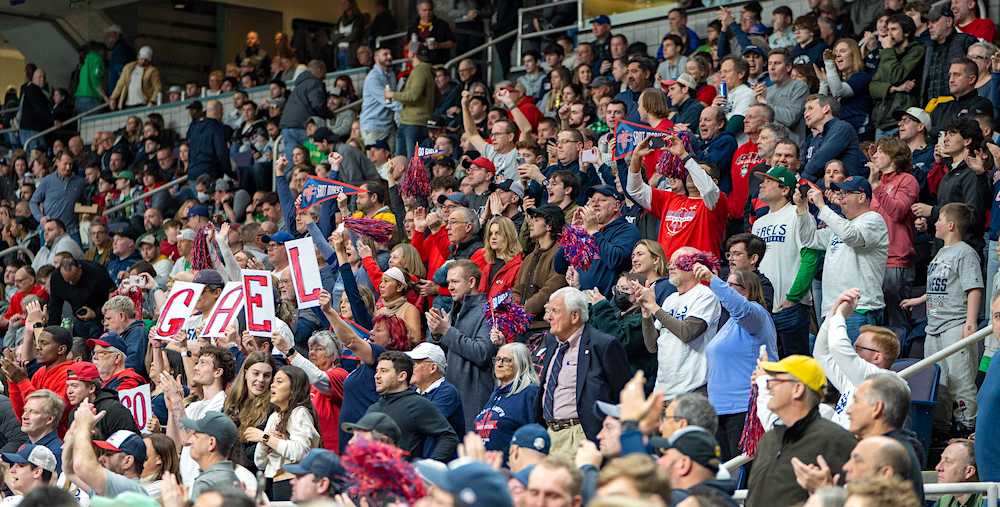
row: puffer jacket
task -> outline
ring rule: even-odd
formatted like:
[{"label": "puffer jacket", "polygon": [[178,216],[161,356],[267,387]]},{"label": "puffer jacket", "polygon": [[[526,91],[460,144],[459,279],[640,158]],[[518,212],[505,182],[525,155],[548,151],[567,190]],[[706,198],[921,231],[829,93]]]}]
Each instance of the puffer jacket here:
[{"label": "puffer jacket", "polygon": [[465,296],[461,302],[455,302],[451,312],[451,326],[444,335],[434,336],[434,340],[446,351],[447,357],[446,379],[458,389],[462,403],[466,428],[472,428],[476,417],[487,402],[495,386],[492,361],[497,351],[490,338],[491,322],[486,319],[484,308],[486,297],[482,294],[470,294]]}]

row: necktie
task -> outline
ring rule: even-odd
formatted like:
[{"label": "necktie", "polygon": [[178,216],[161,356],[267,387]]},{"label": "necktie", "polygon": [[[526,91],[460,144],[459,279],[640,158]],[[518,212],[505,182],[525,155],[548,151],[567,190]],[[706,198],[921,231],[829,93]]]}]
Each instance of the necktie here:
[{"label": "necktie", "polygon": [[565,355],[569,347],[569,343],[563,343],[559,345],[553,361],[550,374],[546,383],[543,401],[543,414],[544,420],[549,421],[554,420],[554,393],[557,387],[559,374],[562,368]]}]

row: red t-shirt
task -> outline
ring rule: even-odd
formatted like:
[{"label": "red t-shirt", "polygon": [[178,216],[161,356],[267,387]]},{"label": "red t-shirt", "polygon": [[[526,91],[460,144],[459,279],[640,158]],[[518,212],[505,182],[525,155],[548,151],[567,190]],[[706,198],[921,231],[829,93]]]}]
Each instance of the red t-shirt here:
[{"label": "red t-shirt", "polygon": [[967,34],[984,40],[992,43],[996,34],[996,27],[992,20],[984,18],[975,18],[964,26],[959,26],[958,29],[962,32]]},{"label": "red t-shirt", "polygon": [[661,220],[658,241],[664,249],[667,259],[679,248],[689,246],[719,256],[722,238],[725,229],[728,210],[726,194],[721,194],[714,209],[709,209],[701,198],[694,198],[668,191],[652,188],[651,212]]},{"label": "red t-shirt", "polygon": [[48,300],[48,295],[43,285],[34,284],[27,292],[17,292],[12,296],[9,307],[2,317],[9,320],[16,315],[21,314],[27,314],[22,304],[25,297],[29,295],[34,295],[39,297],[43,302]]},{"label": "red t-shirt", "polygon": [[[655,150],[643,158],[643,164],[647,181],[651,179],[656,170],[657,165],[661,156],[665,153],[665,150]],[[667,131],[673,128],[674,122],[668,119],[664,119],[652,127],[652,128],[659,131]]]},{"label": "red t-shirt", "polygon": [[728,196],[728,210],[730,219],[743,219],[745,204],[749,194],[749,181],[752,174],[751,168],[763,160],[758,154],[758,147],[751,139],[739,146],[732,157],[731,172],[732,189]]}]

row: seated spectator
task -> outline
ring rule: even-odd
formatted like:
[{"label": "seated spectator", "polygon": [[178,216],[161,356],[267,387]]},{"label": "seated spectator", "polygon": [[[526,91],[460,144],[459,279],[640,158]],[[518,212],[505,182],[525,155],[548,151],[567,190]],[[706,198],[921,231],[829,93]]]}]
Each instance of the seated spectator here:
[{"label": "seated spectator", "polygon": [[819,26],[817,22],[817,18],[810,14],[797,17],[793,25],[796,43],[792,48],[791,52],[794,64],[812,64],[819,65],[822,60],[822,54],[828,47],[826,43],[819,37]]},{"label": "seated spectator", "polygon": [[345,493],[347,484],[351,481],[337,454],[327,449],[311,449],[300,463],[284,465],[282,469],[295,475],[292,497],[292,501],[299,503],[315,501],[332,498]]},{"label": "seated spectator", "polygon": [[699,120],[698,129],[698,136],[693,141],[695,151],[694,156],[700,161],[716,169],[720,177],[718,182],[720,191],[728,194],[732,189],[732,176],[731,171],[722,170],[731,166],[734,153],[737,147],[737,141],[732,134],[724,130],[726,126],[726,114],[722,108],[713,106],[704,109]]},{"label": "seated spectator", "polygon": [[598,478],[596,495],[600,497],[611,495],[621,498],[626,497],[639,500],[656,499],[664,505],[670,505],[673,492],[667,475],[662,467],[650,457],[637,454],[633,454],[628,456],[612,460],[603,467]]},{"label": "seated spectator", "polygon": [[[414,374],[411,384],[419,394],[430,400],[438,410],[449,422],[457,434],[465,435],[465,418],[462,405],[462,399],[456,386],[444,378],[447,371],[447,361],[444,350],[439,346],[425,341],[406,353],[414,362]],[[428,449],[433,447],[433,442],[429,441],[424,444]]]},{"label": "seated spectator", "polygon": [[[943,450],[938,464],[935,468],[938,483],[952,483],[975,482],[979,480],[974,447],[974,442],[968,439],[959,438],[949,440],[947,447]],[[944,507],[954,503],[975,505],[982,501],[982,493],[968,493],[964,494],[952,494],[944,495],[935,502],[934,507]]]},{"label": "seated spectator", "polygon": [[876,506],[897,507],[917,507],[922,503],[913,495],[909,486],[904,480],[897,478],[891,478],[877,477],[847,485],[848,501],[859,507],[872,507]]},{"label": "seated spectator", "polygon": [[[92,440],[92,432],[96,423],[96,414],[93,405],[88,401],[83,401],[76,410],[73,428],[67,435],[68,448],[65,454],[64,472],[69,480],[87,493],[90,497],[101,496],[114,497],[121,493],[130,492],[147,495],[139,479],[147,455],[145,442],[137,433],[121,430],[109,436],[104,440]],[[94,449],[95,445],[107,455],[99,462]]]},{"label": "seated spectator", "polygon": [[56,459],[51,450],[41,445],[29,444],[23,444],[14,452],[6,452],[2,454],[2,461],[10,465],[8,472],[10,480],[6,484],[15,494],[4,498],[5,503],[13,505],[24,504],[24,496],[41,489],[52,482],[58,474]]},{"label": "seated spectator", "polygon": [[705,107],[696,97],[698,86],[694,78],[686,72],[679,75],[675,80],[664,82],[667,87],[667,94],[673,107],[676,111],[670,120],[677,124],[687,125],[689,129],[699,121],[702,109]]},{"label": "seated spectator", "polygon": [[627,112],[626,119],[633,122],[639,122],[641,118],[638,110],[639,98],[642,92],[649,88],[652,83],[654,70],[652,63],[647,58],[638,56],[632,56],[629,60],[627,66],[627,72],[625,80],[625,89],[615,96],[615,99],[620,100],[626,104],[627,108]]},{"label": "seated spectator", "polygon": [[[136,433],[140,432],[131,411],[125,408],[119,400],[117,391],[102,386],[102,381],[97,366],[93,363],[78,361],[68,371],[66,381],[67,386],[66,391],[68,400],[70,404],[67,408],[69,415],[68,423],[72,426],[76,408],[85,401],[93,405],[96,410],[105,414],[96,424],[96,436],[108,438],[120,430]],[[111,351],[100,351],[107,355]]]},{"label": "seated spectator", "polygon": [[726,115],[727,120],[731,120],[735,117],[740,117],[740,121],[746,114],[748,108],[756,102],[754,91],[746,84],[749,76],[749,68],[745,59],[737,56],[728,56],[723,58],[720,67],[719,75],[726,84],[728,92],[727,96],[717,95],[711,103],[711,106],[722,108]]},{"label": "seated spectator", "polygon": [[671,486],[671,497],[674,502],[679,502],[705,491],[720,493],[720,504],[729,507],[737,504],[728,499],[732,492],[725,482],[715,480],[722,463],[719,451],[719,446],[714,437],[704,428],[697,426],[687,426],[666,437],[653,437],[650,442],[654,449],[659,449],[663,453],[657,461],[657,465],[666,472]]}]

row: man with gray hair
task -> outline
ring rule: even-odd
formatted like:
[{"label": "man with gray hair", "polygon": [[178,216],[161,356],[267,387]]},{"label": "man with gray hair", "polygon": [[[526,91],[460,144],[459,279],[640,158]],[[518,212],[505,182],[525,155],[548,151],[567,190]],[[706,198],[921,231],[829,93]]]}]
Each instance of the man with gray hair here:
[{"label": "man with gray hair", "polygon": [[26,396],[20,418],[21,430],[28,438],[29,443],[46,447],[56,456],[57,464],[57,472],[61,471],[62,442],[57,433],[57,429],[63,418],[63,412],[66,406],[65,401],[56,393],[48,389],[39,389]]},{"label": "man with gray hair", "polygon": [[551,327],[540,353],[543,357],[542,390],[537,403],[538,422],[547,428],[552,442],[550,454],[573,459],[577,448],[585,438],[595,442],[603,421],[594,409],[598,400],[615,404],[628,377],[629,368],[624,348],[616,338],[601,332],[588,325],[589,315],[589,299],[581,290],[571,287],[564,287],[552,294],[546,307],[545,319]]},{"label": "man with gray hair", "polygon": [[413,375],[410,383],[418,393],[431,401],[448,421],[458,435],[465,435],[466,429],[466,420],[462,405],[463,399],[455,385],[448,381],[445,377],[447,370],[447,359],[444,350],[439,346],[429,342],[422,342],[412,350],[405,353],[414,361]]},{"label": "man with gray hair", "polygon": [[148,344],[148,335],[145,329],[143,321],[136,319],[136,307],[129,297],[122,295],[118,295],[109,299],[102,307],[102,313],[104,317],[105,331],[114,333],[124,342],[127,350],[125,350],[126,357],[124,368],[133,370],[144,378],[148,378],[148,374],[145,361]]}]

